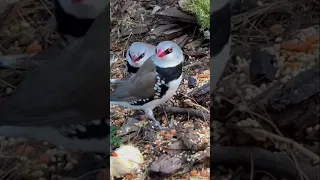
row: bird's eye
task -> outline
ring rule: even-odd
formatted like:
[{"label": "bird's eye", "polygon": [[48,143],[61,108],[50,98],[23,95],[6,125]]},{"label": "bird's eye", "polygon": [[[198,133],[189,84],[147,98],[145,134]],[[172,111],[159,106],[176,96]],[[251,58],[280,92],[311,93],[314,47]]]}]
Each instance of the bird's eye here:
[{"label": "bird's eye", "polygon": [[168,50],[171,54],[172,50],[173,52],[172,48],[168,48]]},{"label": "bird's eye", "polygon": [[145,53],[143,53],[137,58],[142,59],[145,55]]}]

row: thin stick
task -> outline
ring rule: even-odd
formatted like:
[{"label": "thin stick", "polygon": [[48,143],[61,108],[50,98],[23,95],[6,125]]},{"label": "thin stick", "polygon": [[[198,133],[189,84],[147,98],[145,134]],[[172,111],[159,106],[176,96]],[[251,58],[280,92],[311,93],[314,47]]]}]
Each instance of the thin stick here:
[{"label": "thin stick", "polygon": [[319,163],[320,160],[318,155],[307,149],[293,140],[290,139],[285,137],[280,136],[264,130],[262,129],[244,128],[242,128],[244,131],[250,134],[254,133],[261,134],[271,139],[277,140],[288,144],[295,148],[297,150],[301,153],[307,156],[316,162]]},{"label": "thin stick", "polygon": [[203,110],[209,114],[210,114],[210,111],[206,108],[198,104],[194,103],[189,99],[185,99],[187,100],[184,100],[184,103],[188,104],[190,106],[194,106],[199,108]]},{"label": "thin stick", "polygon": [[206,120],[210,119],[210,115],[206,113],[199,110],[188,108],[171,107],[165,107],[164,110],[170,113],[184,114],[188,114],[188,116],[193,116],[204,119],[205,120]]}]

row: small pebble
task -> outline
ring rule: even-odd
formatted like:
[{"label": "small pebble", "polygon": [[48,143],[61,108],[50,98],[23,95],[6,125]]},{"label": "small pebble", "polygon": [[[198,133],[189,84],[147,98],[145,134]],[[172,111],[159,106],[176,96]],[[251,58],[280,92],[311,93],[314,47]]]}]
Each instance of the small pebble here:
[{"label": "small pebble", "polygon": [[217,103],[221,103],[221,97],[219,96],[215,96],[215,98],[214,98]]},{"label": "small pebble", "polygon": [[257,5],[259,6],[263,6],[263,2],[261,1],[257,1]]},{"label": "small pebble", "polygon": [[265,84],[261,84],[260,87],[261,90],[264,91],[267,89],[267,85]]},{"label": "small pebble", "polygon": [[24,156],[20,156],[19,159],[23,161],[27,161],[28,159],[28,158]]},{"label": "small pebble", "polygon": [[68,171],[72,169],[73,168],[73,164],[70,162],[69,162],[65,165],[64,170]]},{"label": "small pebble", "polygon": [[253,94],[253,90],[250,88],[246,88],[245,91],[248,95],[252,95]]},{"label": "small pebble", "polygon": [[79,163],[77,162],[79,161],[73,158],[71,158],[70,161],[71,163],[75,164]]},{"label": "small pebble", "polygon": [[283,76],[288,80],[292,79],[292,76],[288,75]]},{"label": "small pebble", "polygon": [[28,28],[26,27],[30,27],[30,24],[29,23],[25,21],[21,21],[20,25],[23,27]]},{"label": "small pebble", "polygon": [[282,38],[281,37],[277,37],[275,40],[276,43],[280,43],[282,40]]},{"label": "small pebble", "polygon": [[6,94],[11,94],[13,91],[13,89],[9,87],[7,87],[6,90]]},{"label": "small pebble", "polygon": [[15,138],[10,137],[8,140],[8,145],[12,146],[13,145],[17,143],[15,142],[17,142]]},{"label": "small pebble", "polygon": [[239,107],[238,105],[238,110],[241,112],[245,111],[246,109],[247,111],[247,106],[241,105]]},{"label": "small pebble", "polygon": [[313,130],[313,127],[308,127],[306,130],[307,133],[309,133],[313,132],[314,128]]}]

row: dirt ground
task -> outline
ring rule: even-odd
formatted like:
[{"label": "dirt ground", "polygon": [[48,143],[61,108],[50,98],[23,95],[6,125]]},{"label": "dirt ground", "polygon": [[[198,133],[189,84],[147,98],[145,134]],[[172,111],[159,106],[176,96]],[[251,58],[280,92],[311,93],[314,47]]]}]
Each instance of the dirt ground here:
[{"label": "dirt ground", "polygon": [[[17,1],[1,1],[0,4],[0,94],[0,101],[9,96],[35,66],[30,65],[30,57],[35,57],[36,54],[40,61],[41,53],[60,43],[60,38],[55,29],[55,23],[53,11],[53,0],[19,0]],[[82,152],[68,151],[62,147],[58,147],[47,142],[36,141],[24,138],[0,137],[0,179],[44,180],[51,179],[59,179],[67,174],[72,174],[77,165],[84,157]],[[83,175],[85,173],[90,173],[87,166],[84,171],[80,172],[77,170],[75,177]],[[103,171],[98,169],[94,173],[101,172],[97,179],[103,177]],[[10,67],[17,62],[16,59],[20,62],[18,67]]]},{"label": "dirt ground", "polygon": [[[194,25],[185,28],[186,24],[178,20],[174,22],[169,21],[170,17],[160,17],[157,13],[149,13],[157,9],[160,13],[166,9],[178,6],[176,1],[165,2],[160,5],[155,1],[115,1],[112,7],[111,50],[120,61],[114,64],[111,74],[112,78],[120,78],[125,76],[125,62],[123,56],[125,52],[122,47],[128,47],[133,41],[141,41],[153,43],[166,39],[178,41],[187,37],[186,44],[182,45],[184,52],[188,57],[185,63],[185,79],[173,100],[158,109],[156,116],[164,124],[172,124],[173,134],[166,132],[152,132],[148,127],[142,128],[137,128],[129,133],[126,128],[136,126],[131,123],[126,123],[125,117],[136,123],[143,122],[145,118],[134,114],[129,110],[117,108],[113,118],[113,125],[120,128],[115,132],[123,143],[132,143],[141,149],[146,159],[142,172],[147,168],[151,174],[148,178],[187,179],[206,179],[209,172],[214,179],[290,179],[297,177],[301,179],[306,179],[304,172],[311,179],[316,178],[319,165],[319,120],[319,76],[319,16],[316,12],[319,7],[319,3],[312,1],[301,2],[297,1],[232,1],[233,6],[232,27],[232,55],[224,76],[216,89],[212,94],[211,110],[208,103],[209,90],[205,91],[210,70],[207,66],[209,56],[208,52],[209,48],[208,43]],[[181,166],[171,168],[169,160],[163,160],[168,154],[183,153],[189,154],[187,160],[181,160]],[[182,115],[182,108],[191,108],[206,114],[210,108],[213,119],[209,121],[204,116]],[[168,166],[159,176],[152,174],[154,166]],[[287,169],[278,171],[277,164],[280,160]],[[133,177],[137,179],[145,178],[143,172]],[[208,166],[209,153],[210,147],[212,167]],[[180,27],[169,27],[173,23],[178,23]],[[171,109],[179,106],[180,112]],[[192,82],[196,82],[194,87],[189,86]],[[299,165],[301,169],[296,170],[295,165]],[[166,8],[158,10],[158,5]],[[178,153],[171,149],[181,149]],[[209,125],[211,140],[207,139],[209,135]],[[212,142],[213,148],[206,142]],[[193,137],[200,141],[192,141]],[[165,170],[169,175],[163,175]],[[199,89],[203,94],[199,96]],[[253,161],[256,167],[251,166]],[[185,148],[192,151],[181,150]],[[119,139],[114,141],[116,145]],[[161,148],[166,150],[161,152]]]},{"label": "dirt ground", "polygon": [[[238,179],[261,179],[265,180],[284,179],[294,179],[278,177],[279,167],[274,166],[273,162],[280,162],[280,155],[285,155],[282,166],[289,168],[282,170],[300,179],[306,179],[304,173],[315,177],[314,173],[319,167],[319,102],[319,80],[318,76],[319,62],[319,3],[313,0],[301,1],[297,0],[263,1],[250,0],[244,1],[233,0],[232,33],[232,55],[224,76],[212,96],[211,109],[208,84],[210,73],[210,41],[206,40],[196,24],[170,20],[157,14],[168,8],[178,6],[176,1],[164,1],[160,4],[156,0],[133,1],[114,0],[111,5],[111,35],[110,50],[112,60],[117,60],[111,67],[111,78],[121,78],[126,76],[124,54],[127,48],[132,42],[139,41],[155,44],[163,40],[173,40],[181,44],[186,57],[184,65],[184,79],[178,91],[172,100],[155,110],[155,117],[163,124],[171,128],[169,132],[156,132],[146,125],[144,116],[128,109],[113,107],[116,111],[111,118],[111,124],[115,134],[111,137],[113,150],[121,143],[125,144],[130,143],[138,147],[145,157],[145,162],[137,174],[122,179],[147,179],[146,170],[156,165],[164,166],[167,174],[152,173],[151,177],[174,179],[208,179],[209,173],[215,179],[233,180]],[[49,0],[21,0],[9,9],[5,16],[0,15],[0,54],[1,60],[36,54],[56,43],[60,39],[54,29],[52,9],[54,4]],[[0,179],[6,179],[14,173],[23,179],[38,180],[51,179],[62,171],[71,172],[73,168],[81,159],[82,153],[68,151],[45,142],[32,141],[22,138],[0,137]],[[9,95],[28,73],[28,68],[16,69],[0,68],[0,100]],[[263,47],[266,53],[252,51],[253,46]],[[178,166],[169,166],[167,158],[169,157],[177,162]],[[298,165],[299,173],[294,172],[290,167]],[[264,64],[262,71],[255,67]],[[209,120],[209,109],[213,119]],[[199,95],[199,89],[206,93]],[[209,165],[209,158],[214,165]],[[101,174],[96,178],[104,178]],[[255,76],[261,73],[265,76]],[[128,127],[132,131],[125,131]],[[212,153],[210,158],[210,148]]]},{"label": "dirt ground", "polygon": [[[169,21],[163,18],[159,18],[158,14],[167,9],[177,7],[178,1],[164,2],[160,5],[157,1],[113,1],[111,5],[111,44],[112,58],[116,61],[111,67],[111,78],[121,78],[126,76],[126,67],[124,55],[130,44],[137,41],[150,43],[155,45],[164,40],[172,40],[179,44],[182,48],[186,59],[183,65],[183,80],[176,95],[168,102],[155,110],[155,117],[160,121],[162,125],[169,126],[171,130],[156,132],[149,126],[145,126],[146,119],[144,115],[124,108],[114,107],[115,111],[111,118],[111,125],[117,129],[114,134],[121,138],[113,141],[113,135],[111,138],[113,148],[117,148],[120,143],[125,144],[129,143],[139,147],[144,156],[145,160],[140,173],[133,176],[134,179],[148,179],[161,178],[178,179],[191,178],[208,179],[210,171],[209,163],[202,163],[208,161],[210,142],[209,111],[210,98],[199,104],[191,95],[193,90],[208,83],[210,76],[209,49],[210,41],[205,39],[198,26],[194,24]],[[162,170],[167,172],[167,177],[160,174],[164,172],[153,171],[152,167],[156,166],[167,167]],[[176,158],[175,166],[168,162],[167,158],[172,159],[179,155],[185,158]],[[195,112],[196,116],[188,114],[187,108],[192,108]],[[199,171],[199,173],[191,177],[189,173],[192,171]],[[145,174],[148,170],[150,174],[148,178]],[[184,113],[177,111],[182,109]],[[184,107],[177,109],[173,108]]]}]

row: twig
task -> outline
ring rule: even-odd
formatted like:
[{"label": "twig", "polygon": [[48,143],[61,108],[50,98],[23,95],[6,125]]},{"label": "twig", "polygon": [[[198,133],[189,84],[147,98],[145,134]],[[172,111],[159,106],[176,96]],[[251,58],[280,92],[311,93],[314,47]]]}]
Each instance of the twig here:
[{"label": "twig", "polygon": [[308,180],[309,180],[309,178],[305,176],[304,172],[302,171],[301,170],[300,166],[297,160],[297,159],[294,154],[292,150],[290,153],[290,154],[298,171],[299,173],[300,180],[304,180],[306,178]]},{"label": "twig", "polygon": [[251,153],[250,157],[251,163],[251,171],[250,180],[253,180],[254,178],[254,168],[253,157]]},{"label": "twig", "polygon": [[188,104],[190,106],[194,106],[199,108],[203,110],[209,114],[210,114],[210,111],[206,108],[198,104],[194,103],[189,99],[185,99],[187,100],[184,100],[184,103]]},{"label": "twig", "polygon": [[204,120],[210,119],[210,115],[206,113],[199,110],[188,108],[171,107],[165,107],[164,110],[170,113],[183,114],[188,114],[192,116],[196,116],[195,117],[206,119]]},{"label": "twig", "polygon": [[285,137],[280,136],[264,130],[262,129],[244,128],[240,128],[242,129],[246,132],[250,134],[254,133],[261,134],[271,139],[273,139],[286,143],[290,145],[300,152],[301,153],[307,156],[316,162],[319,163],[319,159],[320,160],[318,155],[307,149],[293,140],[290,139]]},{"label": "twig", "polygon": [[[281,132],[274,123],[270,120],[262,116],[261,115],[250,110],[246,107],[245,112],[246,112],[253,115],[258,117],[265,121],[272,126],[277,133],[282,136],[284,135]],[[227,98],[223,96],[219,95],[222,99],[233,105],[239,109],[240,106],[237,104],[233,102]],[[211,94],[217,95],[218,95],[218,94],[214,92]]]},{"label": "twig", "polygon": [[[238,147],[226,146],[213,146],[210,148],[211,154],[211,164],[210,162],[211,167],[214,167],[222,165],[229,166],[231,165],[236,166],[244,166],[250,169],[250,156],[252,156],[255,172],[263,170],[268,172],[274,176],[279,176],[284,177],[288,179],[296,179],[299,173],[294,164],[282,153],[276,154],[261,148],[244,146],[242,147],[236,146]],[[299,165],[302,171],[304,171],[307,176],[312,180],[318,180],[318,176],[319,168],[313,166],[303,161],[299,161]]]},{"label": "twig", "polygon": [[246,112],[247,112],[262,119],[263,120],[269,123],[279,135],[283,136],[283,134],[281,132],[274,123],[270,120],[257,113],[254,112],[248,109]]},{"label": "twig", "polygon": [[1,82],[6,85],[14,89],[17,88],[13,85],[12,85],[6,81],[2,79],[0,79],[0,83]]}]

